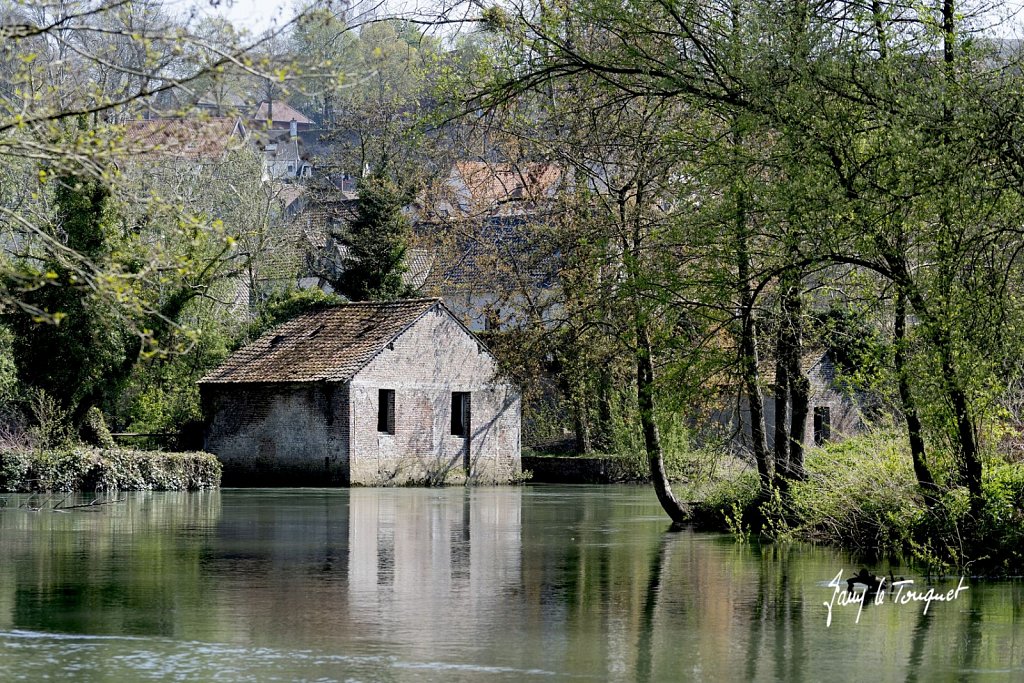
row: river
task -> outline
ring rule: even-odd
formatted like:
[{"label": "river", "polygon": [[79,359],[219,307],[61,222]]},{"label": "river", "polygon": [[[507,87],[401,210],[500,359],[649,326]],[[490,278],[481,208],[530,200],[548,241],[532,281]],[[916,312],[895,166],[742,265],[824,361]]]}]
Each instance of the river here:
[{"label": "river", "polygon": [[[670,531],[652,491],[642,486],[533,486],[522,487],[425,489],[230,489],[193,493],[133,493],[109,504],[67,509],[90,498],[2,496],[0,514],[0,681],[168,681],[830,681],[1024,680],[1024,628],[1021,581],[963,581],[956,575],[932,584],[909,568],[894,569],[912,583],[866,603],[843,606],[830,580],[853,575],[860,566],[840,551],[799,544],[775,546],[737,543],[729,535]],[[919,602],[929,586],[945,597],[960,585],[961,591],[948,601]]]}]

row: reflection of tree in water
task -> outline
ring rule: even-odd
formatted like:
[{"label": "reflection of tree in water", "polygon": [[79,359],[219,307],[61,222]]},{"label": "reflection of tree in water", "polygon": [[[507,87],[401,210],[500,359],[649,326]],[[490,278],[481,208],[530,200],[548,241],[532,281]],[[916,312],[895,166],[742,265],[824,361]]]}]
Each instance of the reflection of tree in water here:
[{"label": "reflection of tree in water", "polygon": [[[5,540],[0,602],[11,606],[2,627],[68,633],[128,633],[169,637],[176,634],[176,623],[167,616],[168,605],[207,604],[214,591],[211,586],[195,579],[204,563],[206,540],[221,521],[221,495],[219,491],[194,492],[123,493],[118,504],[61,514],[45,511],[29,515],[16,510],[0,518],[0,534]],[[215,622],[215,617],[204,612],[195,618],[197,625]],[[18,529],[29,533],[11,534]],[[65,505],[78,503],[74,498]],[[18,497],[12,497],[16,509]]]},{"label": "reflection of tree in water", "polygon": [[669,531],[663,535],[656,553],[652,554],[649,574],[639,631],[637,665],[637,680],[641,682],[650,681],[653,667],[653,648],[654,618],[661,589],[662,574],[666,566],[670,542],[673,536],[677,536],[679,532]]},{"label": "reflection of tree in water", "polygon": [[967,591],[967,597],[969,601],[969,608],[962,613],[966,615],[961,621],[960,627],[961,637],[956,641],[960,644],[956,652],[956,660],[961,672],[969,672],[978,670],[979,652],[982,640],[982,627],[983,615],[985,611],[986,591],[982,590]]},{"label": "reflection of tree in water", "polygon": [[932,617],[921,610],[918,616],[917,622],[913,632],[910,653],[908,659],[908,666],[906,679],[907,683],[917,683],[919,674],[920,666],[924,658],[924,653],[927,637],[927,633],[931,624]]},{"label": "reflection of tree in water", "polygon": [[757,676],[766,625],[775,634],[772,649],[775,680],[804,681],[804,666],[806,658],[803,629],[803,601],[798,586],[792,579],[791,559],[795,550],[790,546],[772,546],[764,548],[758,547],[752,550],[761,558],[757,584],[757,592],[750,611],[745,680],[754,680]]}]

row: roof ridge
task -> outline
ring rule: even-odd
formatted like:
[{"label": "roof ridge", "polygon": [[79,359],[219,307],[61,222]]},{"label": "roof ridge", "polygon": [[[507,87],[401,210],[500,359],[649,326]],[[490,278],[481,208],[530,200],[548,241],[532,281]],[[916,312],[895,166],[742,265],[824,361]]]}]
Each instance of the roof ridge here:
[{"label": "roof ridge", "polygon": [[442,301],[440,297],[416,297],[418,298],[401,299],[382,301],[351,301],[334,304],[325,308],[351,306],[386,305],[408,304],[432,302]]}]

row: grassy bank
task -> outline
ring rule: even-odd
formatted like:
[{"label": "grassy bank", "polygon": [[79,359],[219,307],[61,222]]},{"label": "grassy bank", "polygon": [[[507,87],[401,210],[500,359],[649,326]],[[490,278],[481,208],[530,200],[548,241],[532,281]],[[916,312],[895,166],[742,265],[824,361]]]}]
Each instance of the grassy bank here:
[{"label": "grassy bank", "polygon": [[0,491],[10,492],[146,490],[194,490],[220,486],[221,465],[214,455],[198,452],[175,453],[118,449],[97,449],[86,447],[76,447],[58,450],[16,450],[0,451]]},{"label": "grassy bank", "polygon": [[694,511],[694,520],[701,526],[729,530],[742,539],[754,533],[778,542],[792,539],[826,543],[856,551],[868,557],[888,556],[911,562],[931,572],[959,571],[974,574],[1024,574],[1024,463],[1009,463],[993,453],[987,457],[983,486],[985,503],[980,514],[972,515],[966,489],[947,486],[942,477],[938,482],[942,491],[933,505],[928,504],[915,482],[906,441],[898,433],[879,431],[808,451],[806,463],[807,480],[792,483],[788,496],[777,492],[766,500],[759,495],[757,474],[750,471],[720,481],[708,489]]}]

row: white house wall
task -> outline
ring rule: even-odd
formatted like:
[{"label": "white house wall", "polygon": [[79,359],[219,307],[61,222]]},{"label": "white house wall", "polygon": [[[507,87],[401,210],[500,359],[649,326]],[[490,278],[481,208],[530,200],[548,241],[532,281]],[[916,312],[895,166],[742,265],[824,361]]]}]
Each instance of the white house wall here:
[{"label": "white house wall", "polygon": [[[358,372],[351,382],[351,482],[355,484],[399,483],[407,481],[456,482],[469,477],[478,482],[506,482],[520,472],[520,398],[515,388],[499,380],[495,359],[440,307],[429,311]],[[451,392],[471,392],[469,451],[466,457],[467,438],[451,435]],[[395,434],[378,432],[378,403],[380,389],[395,390]]]}]

